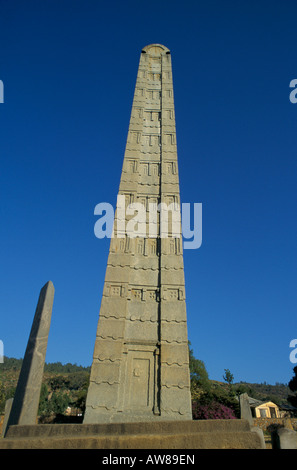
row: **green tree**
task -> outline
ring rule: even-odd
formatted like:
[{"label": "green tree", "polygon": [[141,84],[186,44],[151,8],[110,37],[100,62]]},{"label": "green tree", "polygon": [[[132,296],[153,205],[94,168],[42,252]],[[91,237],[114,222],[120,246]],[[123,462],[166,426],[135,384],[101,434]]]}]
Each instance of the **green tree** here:
[{"label": "green tree", "polygon": [[83,414],[85,411],[86,404],[87,390],[80,390],[78,393],[76,401],[74,403],[74,407],[81,409]]},{"label": "green tree", "polygon": [[252,389],[246,384],[241,383],[235,386],[235,393],[238,395],[245,393],[246,393],[251,396],[253,393]]},{"label": "green tree", "polygon": [[209,390],[210,388],[210,383],[207,371],[205,365],[203,361],[195,358],[194,355],[193,351],[190,347],[190,341],[189,343],[189,364],[191,381],[191,385],[195,387],[199,387],[205,391]]},{"label": "green tree", "polygon": [[69,381],[68,377],[62,376],[63,375],[59,375],[52,377],[49,381],[49,383],[51,390],[60,390],[67,389],[69,385]]},{"label": "green tree", "polygon": [[66,392],[57,391],[53,392],[53,393],[49,403],[49,411],[53,412],[57,414],[63,414],[68,406],[70,405],[71,401],[70,397],[69,396]]},{"label": "green tree", "polygon": [[71,390],[78,390],[83,389],[87,386],[88,387],[89,380],[89,376],[90,374],[86,372],[76,372],[68,375],[68,388]]},{"label": "green tree", "polygon": [[223,376],[224,381],[227,382],[230,387],[232,386],[234,380],[234,376],[233,375],[230,371],[229,369],[224,369],[225,373]]},{"label": "green tree", "polygon": [[49,411],[48,392],[48,388],[46,384],[44,383],[42,383],[41,388],[40,397],[38,414],[41,415],[47,414]]},{"label": "green tree", "polygon": [[228,387],[229,395],[233,397],[234,395],[235,397],[235,393],[233,384],[234,380],[234,376],[230,371],[229,369],[224,369],[225,373],[223,376],[224,381],[228,384]]},{"label": "green tree", "polygon": [[82,412],[83,413],[85,412],[86,400],[88,388],[89,388],[90,374],[88,374],[84,373],[84,376],[79,377],[84,380],[81,382],[80,387],[76,392],[75,390],[75,398],[72,403],[75,408],[79,408]]}]

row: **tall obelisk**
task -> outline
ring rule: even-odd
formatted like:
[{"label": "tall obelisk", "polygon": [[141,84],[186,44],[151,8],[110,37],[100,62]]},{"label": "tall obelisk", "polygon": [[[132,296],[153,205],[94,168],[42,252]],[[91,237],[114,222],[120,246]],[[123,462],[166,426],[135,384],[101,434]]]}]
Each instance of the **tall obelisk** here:
[{"label": "tall obelisk", "polygon": [[[155,221],[156,236],[148,235],[149,215],[144,233],[132,238],[115,225],[114,236],[111,241],[97,331],[84,423],[121,422],[163,420],[192,420],[189,363],[182,239],[175,236],[160,237],[159,213]],[[171,57],[169,49],[161,45],[153,44],[144,48],[141,54],[120,184],[119,195],[125,197],[126,206],[132,203],[140,203],[148,209],[155,208],[161,203],[180,205]],[[130,219],[126,214],[125,223]]]}]

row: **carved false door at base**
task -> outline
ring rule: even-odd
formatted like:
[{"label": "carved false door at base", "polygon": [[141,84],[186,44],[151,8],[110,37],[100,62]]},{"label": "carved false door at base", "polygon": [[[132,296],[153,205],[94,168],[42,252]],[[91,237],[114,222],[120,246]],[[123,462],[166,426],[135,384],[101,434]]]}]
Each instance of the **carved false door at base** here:
[{"label": "carved false door at base", "polygon": [[127,345],[126,352],[127,356],[123,395],[124,399],[123,404],[123,409],[135,414],[159,414],[159,348],[151,345]]}]

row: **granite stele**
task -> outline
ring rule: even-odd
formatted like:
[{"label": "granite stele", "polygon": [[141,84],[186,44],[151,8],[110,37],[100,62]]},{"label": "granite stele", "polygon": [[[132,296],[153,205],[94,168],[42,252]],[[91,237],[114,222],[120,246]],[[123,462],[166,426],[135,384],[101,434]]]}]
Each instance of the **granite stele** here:
[{"label": "granite stele", "polygon": [[[188,345],[182,241],[181,237],[173,236],[169,210],[167,236],[160,237],[160,211],[150,228],[149,210],[164,202],[167,207],[178,207],[180,202],[171,60],[170,51],[162,45],[154,44],[144,48],[141,54],[120,184],[119,195],[125,197],[126,206],[135,203],[140,203],[147,211],[146,222],[143,227],[143,233],[127,233],[122,223],[115,224],[114,237],[111,241],[99,319],[84,423],[192,419]],[[134,218],[126,214],[125,225]]]},{"label": "granite stele", "polygon": [[[99,318],[83,424],[36,424],[38,399],[45,354],[44,350],[28,348],[34,353],[27,357],[25,371],[33,370],[34,374],[22,375],[18,394],[14,399],[10,419],[6,416],[7,429],[4,439],[0,439],[0,448],[28,448],[165,449],[248,449],[263,448],[263,436],[253,431],[247,419],[192,421],[188,342],[182,243],[180,217],[180,202],[171,61],[170,51],[162,45],[152,44],[144,48],[141,54],[118,196],[118,204],[114,222]],[[174,210],[167,212],[168,224],[162,222],[162,212],[155,210],[163,205]],[[39,378],[32,389],[33,407],[29,396],[34,376]],[[51,308],[53,297],[53,289],[50,283],[49,303]],[[24,419],[27,403],[30,407],[29,418]],[[144,215],[144,219],[135,218],[135,212]],[[48,325],[41,334],[47,338]],[[7,405],[7,414],[11,406]]]}]

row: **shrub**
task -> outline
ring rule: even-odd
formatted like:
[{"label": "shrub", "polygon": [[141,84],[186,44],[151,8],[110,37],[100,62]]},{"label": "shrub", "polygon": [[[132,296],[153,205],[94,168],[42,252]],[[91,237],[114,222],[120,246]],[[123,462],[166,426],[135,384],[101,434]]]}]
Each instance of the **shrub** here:
[{"label": "shrub", "polygon": [[199,420],[208,419],[236,419],[234,411],[230,408],[218,402],[213,401],[208,404],[199,404],[198,402],[194,402],[192,406],[193,415],[193,419]]}]

